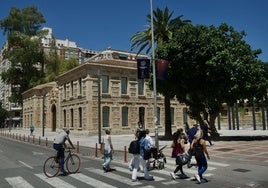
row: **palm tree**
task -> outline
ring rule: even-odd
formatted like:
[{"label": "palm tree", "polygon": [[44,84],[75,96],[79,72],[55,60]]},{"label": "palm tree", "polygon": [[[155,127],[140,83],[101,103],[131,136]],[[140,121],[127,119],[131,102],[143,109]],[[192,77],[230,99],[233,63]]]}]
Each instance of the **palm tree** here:
[{"label": "palm tree", "polygon": [[[169,40],[172,39],[173,33],[174,31],[178,29],[182,26],[190,23],[192,21],[188,20],[182,20],[182,15],[172,19],[173,13],[173,12],[170,13],[168,8],[166,7],[164,11],[163,11],[158,8],[157,9],[153,11],[154,36],[154,42],[156,42],[156,45],[160,45]],[[146,48],[147,48],[146,53],[148,54],[151,50],[152,43],[151,38],[151,25],[149,24],[145,30],[137,32],[137,33],[133,35],[130,39],[132,43],[131,50],[136,49],[134,48],[139,48],[138,53],[138,54]],[[165,136],[169,138],[172,134],[171,125],[171,117],[170,100],[172,96],[170,94],[168,90],[164,90],[167,91],[162,93],[164,95],[165,99]],[[150,23],[151,21],[151,16],[149,13],[147,16],[147,22]]]}]

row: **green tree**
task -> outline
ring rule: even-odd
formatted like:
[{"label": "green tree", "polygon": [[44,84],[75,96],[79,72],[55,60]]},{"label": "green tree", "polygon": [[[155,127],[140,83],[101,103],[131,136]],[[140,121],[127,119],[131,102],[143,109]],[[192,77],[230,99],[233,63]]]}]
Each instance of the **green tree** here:
[{"label": "green tree", "polygon": [[8,111],[2,108],[2,104],[0,101],[0,127],[4,127],[3,126],[5,122],[5,120],[8,116]]},{"label": "green tree", "polygon": [[78,66],[79,64],[79,62],[74,58],[69,58],[71,59],[61,61],[60,74],[61,72],[61,74],[70,70]]},{"label": "green tree", "polygon": [[4,82],[11,85],[12,91],[12,95],[10,99],[12,102],[16,102],[22,105],[22,100],[21,93],[30,88],[36,85],[39,81],[44,75],[40,67],[44,67],[44,57],[40,40],[40,36],[41,37],[46,34],[46,31],[40,31],[41,24],[45,23],[45,20],[43,16],[37,9],[34,5],[21,10],[15,7],[11,8],[9,15],[7,17],[0,21],[0,25],[4,35],[8,34],[7,35],[8,42],[8,47],[4,54],[4,58],[9,60],[11,63],[11,67],[7,71],[2,73],[1,77]]},{"label": "green tree", "polygon": [[219,113],[223,103],[232,105],[239,100],[244,102],[245,99],[257,98],[257,96],[263,96],[267,87],[267,79],[265,78],[263,64],[257,60],[257,55],[262,52],[259,50],[254,51],[243,39],[245,32],[237,32],[231,27],[226,24],[223,24],[218,27],[212,26],[209,27],[200,25],[196,26],[190,25],[185,25],[175,32],[173,39],[158,47],[157,52],[158,57],[166,59],[171,62],[171,68],[169,69],[167,81],[174,83],[173,88],[177,98],[180,102],[185,103],[189,108],[189,112],[193,118],[203,124],[203,119],[209,116],[214,135],[217,135],[217,133],[214,122]]},{"label": "green tree", "polygon": [[[159,47],[163,43],[169,41],[173,36],[173,32],[177,30],[182,26],[189,23],[189,20],[182,20],[182,15],[172,19],[173,12],[170,13],[168,8],[166,7],[164,11],[158,8],[153,11],[154,36],[154,40]],[[169,138],[172,134],[171,125],[171,118],[170,99],[175,95],[169,91],[170,87],[172,87],[172,83],[164,81],[157,80],[157,88],[158,92],[164,95],[165,99],[165,136]],[[150,52],[152,44],[151,33],[152,35],[151,26],[150,24],[145,30],[138,32],[131,37],[132,49],[139,48],[138,53],[139,53],[147,48],[146,52],[147,54]],[[147,22],[150,23],[151,21],[151,16],[149,13],[147,16]],[[152,89],[152,83],[151,86]]]}]

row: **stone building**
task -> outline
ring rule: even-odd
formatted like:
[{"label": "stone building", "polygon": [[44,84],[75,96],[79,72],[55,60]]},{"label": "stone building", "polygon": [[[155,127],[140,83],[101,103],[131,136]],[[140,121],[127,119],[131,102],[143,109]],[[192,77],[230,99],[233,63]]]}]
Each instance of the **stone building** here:
[{"label": "stone building", "polygon": [[[111,50],[107,50],[95,56],[89,61],[59,76],[56,82],[49,83],[35,87],[23,93],[23,124],[26,128],[32,123],[41,130],[44,126],[46,130],[55,131],[59,129],[68,128],[74,131],[89,135],[97,135],[99,128],[99,124],[101,129],[110,128],[113,130],[113,134],[128,134],[134,132],[136,126],[138,121],[142,121],[145,127],[154,130],[154,115],[153,92],[149,88],[147,80],[137,79],[137,69],[136,54]],[[182,125],[183,119],[183,107],[177,100],[171,100],[171,113],[173,128],[177,128],[178,125]],[[160,130],[164,128],[164,97],[158,94],[157,99],[157,123]]]},{"label": "stone building", "polygon": [[[100,129],[111,128],[114,134],[128,134],[133,133],[138,121],[142,122],[145,128],[149,128],[153,132],[155,128],[154,123],[154,112],[153,91],[149,89],[148,80],[137,79],[137,57],[136,54],[108,49],[94,56],[87,62],[59,76],[56,81],[35,87],[23,93],[23,122],[24,128],[28,128],[30,124],[34,124],[37,129],[56,131],[65,128],[71,129],[73,133],[92,135],[98,134]],[[172,131],[174,131],[185,122],[193,123],[187,116],[187,108],[175,99],[171,100],[171,113]],[[237,123],[228,116],[229,108],[225,106],[216,122],[217,129],[238,129]],[[245,104],[244,108],[236,109],[239,113],[240,129],[253,126],[252,112],[250,107]],[[160,132],[164,131],[165,118],[164,103],[164,97],[158,94],[157,99],[157,124]],[[256,129],[267,129],[262,117],[265,116],[259,108],[255,106],[256,118],[255,116]],[[138,58],[148,58],[145,56],[140,56]]]}]

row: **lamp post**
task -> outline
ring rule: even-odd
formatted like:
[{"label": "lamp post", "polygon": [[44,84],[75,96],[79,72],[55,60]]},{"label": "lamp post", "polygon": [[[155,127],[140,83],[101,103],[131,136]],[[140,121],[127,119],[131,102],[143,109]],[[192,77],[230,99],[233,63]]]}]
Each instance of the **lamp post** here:
[{"label": "lamp post", "polygon": [[100,70],[98,70],[98,140],[100,145],[101,141],[101,84],[100,86],[101,79]]},{"label": "lamp post", "polygon": [[155,145],[158,151],[159,147],[158,133],[157,116],[157,101],[156,97],[157,93],[156,84],[156,75],[155,58],[154,41],[154,32],[153,15],[153,5],[152,0],[150,0],[150,6],[151,24],[151,42],[152,48],[151,46],[152,52],[152,57],[153,75],[153,84],[154,106],[154,116],[155,134]]},{"label": "lamp post", "polygon": [[42,92],[42,137],[46,136],[45,135],[45,97],[46,93],[44,89]]}]

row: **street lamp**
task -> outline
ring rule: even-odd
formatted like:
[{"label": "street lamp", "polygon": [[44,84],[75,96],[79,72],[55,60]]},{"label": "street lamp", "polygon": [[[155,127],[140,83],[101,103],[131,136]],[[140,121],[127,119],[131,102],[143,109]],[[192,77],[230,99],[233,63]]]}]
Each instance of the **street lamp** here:
[{"label": "street lamp", "polygon": [[154,41],[154,32],[153,15],[153,9],[152,0],[150,0],[150,6],[151,24],[151,42],[152,48],[151,46],[152,52],[152,57],[153,75],[153,84],[154,102],[154,116],[155,134],[155,145],[158,151],[159,147],[158,133],[157,116],[157,101],[156,97],[157,93],[156,84],[156,75],[155,58]]}]

